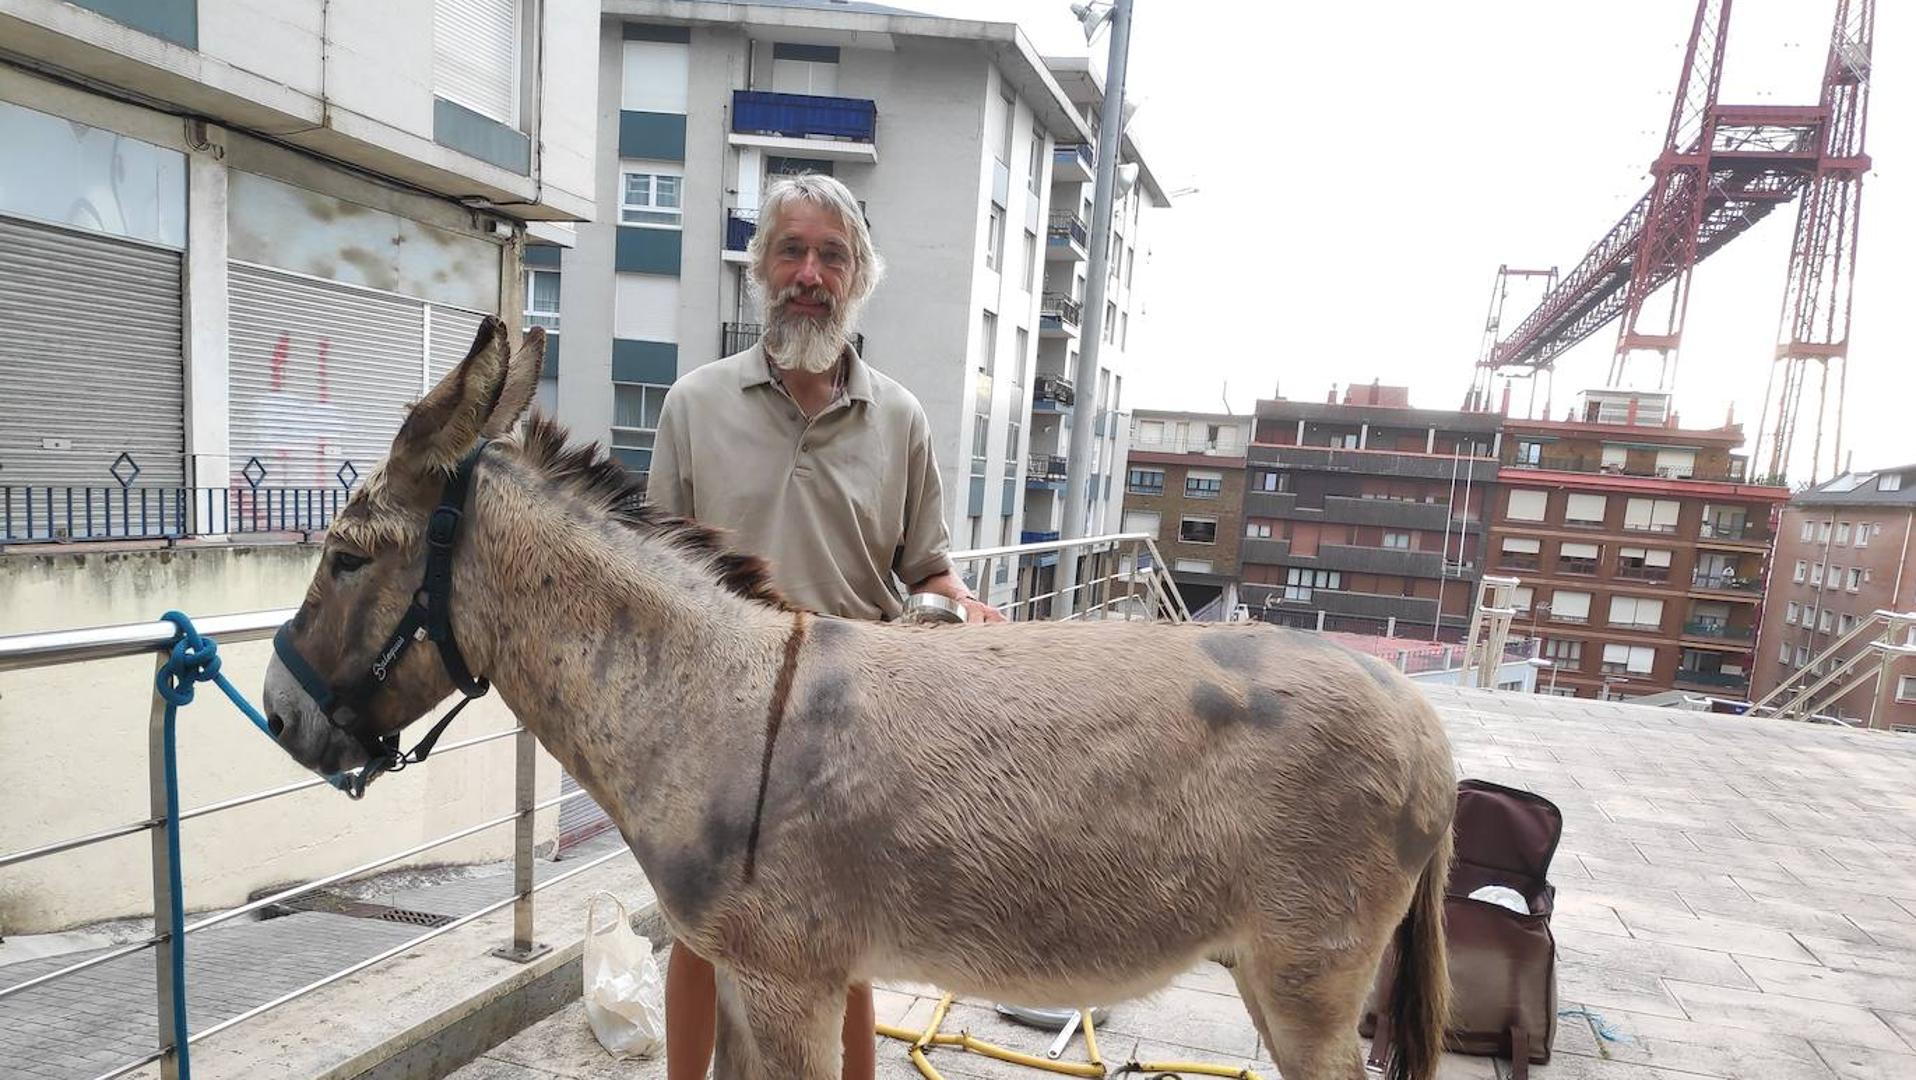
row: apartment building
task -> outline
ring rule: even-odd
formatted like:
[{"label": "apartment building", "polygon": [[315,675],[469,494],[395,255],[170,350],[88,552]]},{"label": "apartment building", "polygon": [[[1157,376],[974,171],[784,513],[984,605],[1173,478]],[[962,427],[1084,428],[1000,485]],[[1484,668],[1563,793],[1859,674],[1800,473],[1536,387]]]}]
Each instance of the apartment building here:
[{"label": "apartment building", "polygon": [[[1916,472],[1916,465],[1878,471],[1847,473],[1796,496],[1783,510],[1777,534],[1759,635],[1752,698],[1760,698],[1786,681],[1811,682],[1884,637],[1871,618],[1875,611],[1916,612]],[[1916,657],[1893,658],[1881,680],[1866,679],[1824,707],[1838,715],[1874,727],[1916,731]],[[1873,658],[1866,658],[1853,674],[1874,671]]]},{"label": "apartment building", "polygon": [[1565,421],[1504,419],[1499,493],[1492,503],[1488,571],[1521,578],[1515,629],[1540,639],[1540,655],[1554,662],[1557,693],[1586,697],[1634,697],[1675,688],[1740,697],[1748,692],[1772,520],[1788,491],[1746,482],[1745,460],[1733,452],[1745,440],[1741,427],[1679,428],[1669,393],[1596,389],[1585,393]]},{"label": "apartment building", "polygon": [[1257,403],[1254,442],[1249,446],[1241,560],[1241,597],[1259,617],[1282,622],[1311,621],[1322,611],[1333,628],[1459,638],[1466,630],[1482,562],[1485,514],[1497,490],[1500,415],[1412,408],[1407,389],[1370,383],[1319,403],[1278,399]]},{"label": "apartment building", "polygon": [[[158,538],[234,530],[240,524],[217,514],[229,490],[307,493],[277,503],[301,508],[345,491],[383,459],[408,403],[464,353],[483,314],[521,309],[521,248],[529,236],[569,244],[571,222],[593,216],[594,86],[586,77],[598,29],[541,0],[471,0],[376,6],[235,0],[8,0],[0,23],[0,306],[11,329],[0,342],[0,482],[5,484],[5,542]],[[294,524],[323,527],[323,521],[293,510]]]},{"label": "apartment building", "polygon": [[[1025,531],[1056,532],[1080,313],[1045,296],[1052,287],[1081,298],[1086,236],[1052,222],[1059,199],[1076,213],[1087,196],[1093,96],[1071,61],[1047,62],[1014,24],[936,18],[872,4],[801,0],[770,5],[697,0],[603,0],[597,70],[599,151],[593,182],[605,212],[580,230],[575,248],[536,253],[535,292],[555,297],[565,345],[556,396],[557,414],[578,433],[608,440],[628,468],[647,469],[660,402],[678,375],[750,346],[761,332],[744,262],[763,192],[783,173],[834,174],[858,197],[889,272],[860,319],[860,355],[916,393],[930,418],[955,547],[1016,543]],[[1123,204],[1125,272],[1135,263],[1142,208],[1167,202],[1147,170],[1139,170]],[[1109,477],[1124,428],[1100,419],[1098,519],[1116,521]],[[1100,413],[1116,411],[1130,293],[1118,289],[1119,317]]]},{"label": "apartment building", "polygon": [[1150,533],[1188,608],[1195,612],[1215,602],[1227,611],[1237,604],[1240,544],[1244,531],[1245,455],[1253,430],[1253,418],[1239,415],[1138,409],[1132,413],[1128,452],[1123,462],[1125,479],[1120,530],[1126,533]]}]

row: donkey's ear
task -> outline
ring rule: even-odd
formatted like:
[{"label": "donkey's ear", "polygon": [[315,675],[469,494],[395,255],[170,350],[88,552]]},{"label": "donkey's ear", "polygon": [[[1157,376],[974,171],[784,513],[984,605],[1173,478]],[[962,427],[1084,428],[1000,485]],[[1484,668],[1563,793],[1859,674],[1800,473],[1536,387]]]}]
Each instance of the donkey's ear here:
[{"label": "donkey's ear", "polygon": [[529,406],[535,394],[542,371],[544,347],[546,343],[545,330],[541,327],[534,327],[526,335],[519,349],[512,353],[508,362],[504,385],[492,414],[484,426],[483,433],[487,438],[497,438],[509,433]]},{"label": "donkey's ear", "polygon": [[501,320],[488,316],[482,323],[467,356],[412,408],[394,442],[388,468],[390,474],[424,477],[451,468],[475,444],[501,395],[505,384],[508,352],[507,330]]}]

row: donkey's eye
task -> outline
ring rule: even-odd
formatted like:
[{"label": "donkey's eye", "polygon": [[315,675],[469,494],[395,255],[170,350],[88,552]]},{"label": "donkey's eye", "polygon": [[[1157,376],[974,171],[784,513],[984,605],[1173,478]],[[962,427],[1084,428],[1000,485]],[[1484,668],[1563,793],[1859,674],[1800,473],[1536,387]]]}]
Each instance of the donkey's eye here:
[{"label": "donkey's eye", "polygon": [[343,551],[334,553],[330,566],[331,574],[336,577],[341,574],[354,571],[368,564],[371,560],[366,557]]}]

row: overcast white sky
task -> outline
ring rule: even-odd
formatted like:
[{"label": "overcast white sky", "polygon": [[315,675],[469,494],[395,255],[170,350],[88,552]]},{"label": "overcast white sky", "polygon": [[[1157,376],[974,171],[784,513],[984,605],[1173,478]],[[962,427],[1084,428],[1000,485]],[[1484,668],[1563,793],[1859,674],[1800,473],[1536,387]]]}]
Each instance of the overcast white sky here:
[{"label": "overcast white sky", "polygon": [[[1219,409],[1225,396],[1239,413],[1280,386],[1285,396],[1321,400],[1332,382],[1408,383],[1417,406],[1458,407],[1467,388],[1497,265],[1571,267],[1644,191],[1665,126],[1695,5],[1689,0],[1612,0],[1602,5],[1479,0],[1458,4],[1389,0],[1354,6],[1242,0],[1136,0],[1129,95],[1143,104],[1132,126],[1164,186],[1201,188],[1151,223],[1147,320],[1136,329],[1125,407]],[[1859,468],[1916,462],[1916,4],[1879,4],[1868,148],[1877,165],[1865,184],[1845,439]],[[1796,209],[1781,209],[1697,270],[1676,391],[1686,427],[1718,425],[1732,402],[1752,441],[1776,334]],[[1815,103],[1836,0],[1736,0],[1721,100],[1727,103]],[[943,14],[1016,21],[1045,53],[1086,51],[1066,0],[894,0],[902,6]],[[1603,384],[1616,335],[1613,325],[1558,361],[1557,413],[1578,389]],[[1513,291],[1503,325],[1513,327],[1535,302]]]}]

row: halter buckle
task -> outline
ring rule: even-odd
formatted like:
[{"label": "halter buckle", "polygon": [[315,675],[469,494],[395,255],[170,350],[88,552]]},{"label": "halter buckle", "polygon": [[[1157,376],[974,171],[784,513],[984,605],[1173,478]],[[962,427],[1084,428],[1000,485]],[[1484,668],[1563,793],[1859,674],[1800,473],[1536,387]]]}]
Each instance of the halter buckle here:
[{"label": "halter buckle", "polygon": [[435,509],[429,518],[426,531],[428,543],[435,548],[448,549],[452,547],[457,531],[458,525],[463,515],[459,509],[449,505],[442,504]]}]

